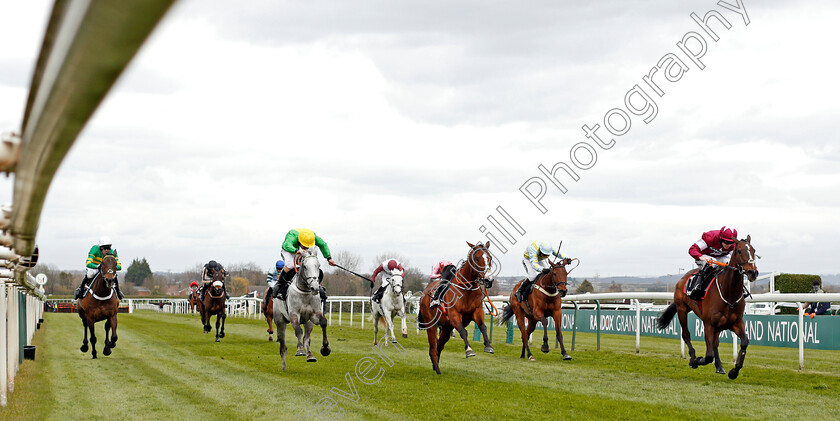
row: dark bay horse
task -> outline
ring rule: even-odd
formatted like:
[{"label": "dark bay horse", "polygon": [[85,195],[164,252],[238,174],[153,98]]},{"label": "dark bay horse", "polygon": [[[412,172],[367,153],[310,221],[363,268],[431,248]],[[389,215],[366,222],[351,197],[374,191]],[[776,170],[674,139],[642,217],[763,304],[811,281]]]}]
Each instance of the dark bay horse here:
[{"label": "dark bay horse", "polygon": [[[668,327],[676,313],[682,330],[682,337],[689,349],[689,367],[696,368],[700,365],[706,365],[714,361],[717,374],[725,374],[718,352],[719,338],[720,332],[729,329],[740,339],[740,350],[734,367],[728,373],[729,379],[736,379],[743,365],[749,341],[746,334],[743,319],[745,305],[743,276],[746,275],[749,281],[755,281],[758,274],[755,251],[750,243],[751,239],[749,234],[746,239],[736,240],[730,261],[716,278],[706,297],[696,301],[689,298],[685,292],[685,284],[698,270],[691,270],[679,280],[675,287],[674,302],[657,318],[657,328],[662,330]],[[704,357],[696,357],[687,320],[689,311],[693,311],[703,322],[706,352]]]},{"label": "dark bay horse", "polygon": [[211,329],[210,322],[212,316],[216,314],[216,321],[215,325],[216,333],[215,341],[220,343],[220,338],[224,338],[224,325],[226,317],[226,312],[224,286],[224,273],[221,271],[214,271],[213,280],[210,287],[205,291],[204,298],[200,303],[200,309],[204,333],[209,333]]},{"label": "dark bay horse", "polygon": [[113,289],[117,274],[117,263],[115,257],[110,254],[105,254],[99,267],[99,271],[91,282],[89,289],[83,292],[83,296],[78,303],[78,314],[82,321],[84,329],[84,335],[83,344],[80,349],[83,353],[88,351],[88,329],[90,333],[91,354],[93,359],[97,358],[96,346],[97,339],[95,335],[95,323],[105,319],[105,346],[102,353],[107,356],[111,354],[111,349],[115,347],[118,338],[117,331],[117,315],[119,304],[119,300]]},{"label": "dark bay horse", "polygon": [[[268,332],[268,341],[273,341],[272,335],[274,334],[273,325],[273,299],[268,300],[264,299],[262,305],[262,312],[265,318],[268,325],[267,334]],[[266,295],[271,288],[269,286],[266,290]]]},{"label": "dark bay horse", "polygon": [[[441,301],[441,305],[431,309],[430,304],[434,290],[439,282],[430,282],[425,289],[421,298],[418,319],[418,327],[426,329],[429,343],[429,353],[433,368],[437,374],[441,374],[439,363],[441,353],[453,330],[457,330],[465,344],[466,356],[468,358],[476,355],[470,346],[466,326],[471,322],[476,322],[484,338],[485,352],[494,353],[484,321],[483,297],[482,286],[488,283],[487,277],[491,269],[492,257],[488,249],[491,242],[485,244],[467,244],[470,248],[466,261],[457,271],[451,282],[450,288]],[[438,327],[441,331],[438,337]]]},{"label": "dark bay horse", "polygon": [[[522,350],[520,358],[526,358],[526,353],[529,361],[535,361],[530,349],[529,342],[530,336],[537,327],[537,322],[541,322],[544,327],[548,326],[548,316],[552,317],[555,323],[556,337],[559,342],[563,360],[571,360],[565,349],[561,330],[562,320],[561,307],[563,298],[567,293],[567,272],[563,263],[556,263],[550,262],[550,272],[537,278],[532,291],[525,302],[521,302],[516,298],[516,293],[524,279],[518,282],[511,293],[509,305],[504,308],[502,317],[500,321],[500,326],[504,325],[509,319],[515,315],[522,339]],[[544,336],[541,350],[544,354],[549,352],[548,337],[547,330],[544,330]],[[525,320],[529,321],[526,328]]]}]

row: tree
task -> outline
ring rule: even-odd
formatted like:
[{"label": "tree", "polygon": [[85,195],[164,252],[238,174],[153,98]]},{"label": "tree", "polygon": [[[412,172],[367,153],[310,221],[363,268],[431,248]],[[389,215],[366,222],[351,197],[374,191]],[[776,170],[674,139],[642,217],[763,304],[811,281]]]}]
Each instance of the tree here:
[{"label": "tree", "polygon": [[589,281],[585,279],[578,287],[576,290],[576,294],[581,294],[589,292],[590,293],[594,291],[594,287]]},{"label": "tree", "polygon": [[153,276],[148,263],[145,258],[140,259],[134,259],[129,266],[126,272],[125,281],[140,285],[144,283],[149,278]]},{"label": "tree", "polygon": [[622,284],[617,284],[613,281],[606,291],[611,292],[622,292]]},{"label": "tree", "polygon": [[231,296],[240,296],[246,294],[248,291],[249,281],[247,278],[240,276],[233,276],[229,285],[230,287],[229,291],[228,291]]}]

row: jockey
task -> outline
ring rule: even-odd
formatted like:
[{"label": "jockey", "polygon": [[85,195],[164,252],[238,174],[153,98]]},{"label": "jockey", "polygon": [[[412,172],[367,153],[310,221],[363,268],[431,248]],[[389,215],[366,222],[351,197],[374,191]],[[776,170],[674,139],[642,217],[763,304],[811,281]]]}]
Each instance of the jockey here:
[{"label": "jockey", "polygon": [[430,283],[440,279],[440,284],[435,290],[434,295],[430,303],[430,308],[440,305],[440,300],[442,295],[447,288],[446,286],[454,277],[456,272],[456,268],[454,264],[447,260],[442,260],[433,266],[430,276]]},{"label": "jockey", "polygon": [[712,262],[728,263],[734,250],[734,243],[737,238],[737,230],[724,227],[719,230],[714,230],[703,233],[700,240],[690,246],[688,252],[700,269],[693,277],[689,279],[686,289],[689,297],[695,300],[700,299],[704,292],[702,286],[704,277],[711,273],[715,266]]},{"label": "jockey", "polygon": [[[117,264],[116,269],[121,271],[121,266],[116,249],[112,249],[112,243],[109,237],[103,235],[100,239],[98,244],[94,245],[90,248],[86,262],[85,276],[81,284],[74,292],[74,298],[78,300],[83,297],[84,287],[98,274],[100,265],[105,254],[110,254],[114,256]],[[120,301],[125,298],[119,287],[118,279],[115,276],[114,287]]]},{"label": "jockey", "polygon": [[[313,231],[306,229],[292,229],[286,235],[282,246],[281,255],[284,262],[281,277],[284,282],[280,282],[280,293],[279,297],[284,300],[288,286],[294,275],[295,264],[294,257],[299,250],[305,251],[317,245],[323,256],[331,266],[337,265],[331,257],[330,251],[325,241],[318,236]],[[326,300],[326,294],[322,287],[321,298]],[[323,280],[323,271],[320,272],[319,282]]]},{"label": "jockey", "polygon": [[198,290],[199,286],[198,282],[192,281],[189,286],[189,288],[191,291],[195,291]]},{"label": "jockey", "polygon": [[522,262],[526,272],[527,278],[517,291],[517,298],[521,301],[525,301],[532,285],[538,275],[548,273],[550,269],[548,258],[553,255],[561,259],[565,265],[571,263],[571,259],[565,257],[559,250],[554,250],[552,245],[549,241],[534,242],[525,249]]},{"label": "jockey", "polygon": [[275,262],[275,267],[270,270],[267,275],[266,282],[269,288],[267,289],[265,297],[265,301],[270,301],[275,294],[275,288],[278,288],[277,285],[280,279],[280,275],[285,265],[284,260],[279,260]]},{"label": "jockey", "polygon": [[[201,278],[203,283],[199,289],[200,293],[200,297],[203,302],[204,296],[206,290],[208,286],[212,283],[214,274],[219,271],[226,277],[227,273],[223,266],[214,260],[210,260],[204,267],[202,271]],[[227,291],[224,284],[223,280],[223,288],[225,295],[226,299],[230,299],[229,293]]]},{"label": "jockey", "polygon": [[391,276],[396,275],[405,276],[405,271],[401,263],[394,259],[389,259],[380,264],[374,271],[371,277],[371,284],[375,283],[377,276],[381,273],[383,274],[381,284],[378,290],[373,295],[373,301],[380,302],[385,290],[390,283]]}]

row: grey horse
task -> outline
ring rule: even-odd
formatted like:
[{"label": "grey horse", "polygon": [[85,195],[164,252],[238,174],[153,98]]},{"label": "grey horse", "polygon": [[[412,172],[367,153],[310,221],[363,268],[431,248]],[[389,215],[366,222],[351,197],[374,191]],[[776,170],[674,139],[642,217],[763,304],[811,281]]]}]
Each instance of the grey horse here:
[{"label": "grey horse", "polygon": [[322,356],[327,356],[331,353],[327,336],[327,320],[323,314],[319,292],[320,286],[319,282],[320,266],[317,255],[310,252],[303,252],[299,268],[289,287],[286,302],[282,301],[278,298],[273,298],[274,320],[277,327],[277,340],[280,345],[280,352],[282,360],[282,370],[286,371],[286,359],[287,349],[285,341],[286,324],[291,323],[298,338],[296,356],[306,355],[308,362],[316,362],[317,360],[310,350],[310,335],[316,322],[321,326],[323,334],[323,345],[320,351]]},{"label": "grey horse", "polygon": [[[393,318],[396,314],[402,318],[402,332],[403,338],[408,338],[405,311],[405,305],[402,288],[403,286],[403,276],[397,273],[392,273],[389,280],[389,284],[384,293],[380,303],[371,300],[371,320],[374,325],[374,345],[377,345],[377,336],[379,328],[379,319],[383,317],[386,323],[386,328],[384,338],[390,337],[392,343],[396,342]],[[396,268],[394,272],[400,272]]]}]

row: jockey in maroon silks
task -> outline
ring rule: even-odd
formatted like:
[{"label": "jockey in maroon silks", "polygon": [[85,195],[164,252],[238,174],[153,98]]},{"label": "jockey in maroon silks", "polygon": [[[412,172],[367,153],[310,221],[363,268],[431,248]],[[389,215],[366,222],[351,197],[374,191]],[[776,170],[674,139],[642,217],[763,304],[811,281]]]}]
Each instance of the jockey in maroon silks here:
[{"label": "jockey in maroon silks", "polygon": [[720,230],[714,230],[703,233],[700,240],[693,244],[688,251],[689,255],[695,259],[695,263],[701,268],[688,282],[686,289],[689,297],[695,300],[700,299],[704,293],[701,281],[714,270],[715,266],[712,262],[728,263],[734,250],[734,243],[737,238],[737,230],[723,226]]},{"label": "jockey in maroon silks", "polygon": [[390,278],[392,275],[397,274],[404,277],[405,271],[401,263],[394,259],[389,259],[380,264],[374,271],[371,277],[371,282],[374,283],[378,275],[381,273],[383,274],[381,285],[373,296],[374,301],[379,302],[383,295],[386,288],[390,283]]}]

